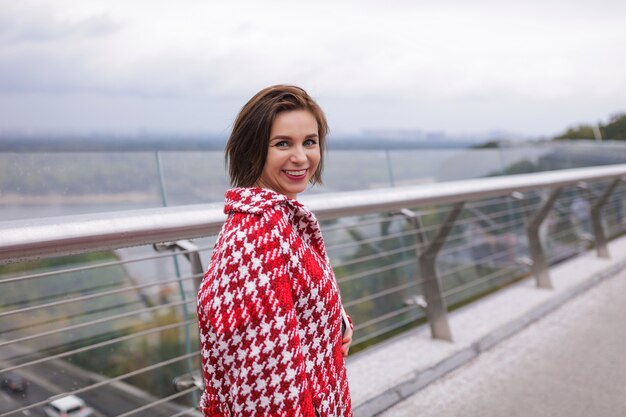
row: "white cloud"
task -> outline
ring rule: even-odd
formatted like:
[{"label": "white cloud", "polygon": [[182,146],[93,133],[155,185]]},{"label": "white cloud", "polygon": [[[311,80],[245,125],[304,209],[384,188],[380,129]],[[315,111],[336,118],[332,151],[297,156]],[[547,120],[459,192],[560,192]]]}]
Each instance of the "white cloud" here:
[{"label": "white cloud", "polygon": [[[202,97],[247,97],[263,86],[281,82],[300,84],[327,101],[378,97],[422,108],[435,119],[441,119],[427,108],[456,109],[471,105],[498,110],[498,103],[541,103],[548,105],[587,98],[618,104],[626,91],[626,55],[620,52],[626,43],[626,2],[598,1],[592,5],[583,1],[521,2],[484,1],[392,2],[358,1],[309,3],[274,1],[209,2],[202,0],[171,1],[71,0],[9,2],[0,0],[0,93],[27,92],[31,94],[78,93],[164,98],[175,96],[178,104],[187,97],[196,104]],[[358,119],[353,122],[364,127],[372,120]],[[416,123],[412,118],[401,124]]]}]

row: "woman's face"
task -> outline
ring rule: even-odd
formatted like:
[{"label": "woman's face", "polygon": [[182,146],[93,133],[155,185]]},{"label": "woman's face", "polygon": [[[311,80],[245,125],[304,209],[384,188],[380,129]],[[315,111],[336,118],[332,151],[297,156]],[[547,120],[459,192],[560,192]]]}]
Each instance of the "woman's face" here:
[{"label": "woman's face", "polygon": [[255,185],[259,187],[271,189],[292,199],[296,198],[297,194],[305,190],[317,169],[320,159],[320,151],[317,122],[312,113],[306,110],[296,110],[278,113],[271,128],[268,153],[261,176]]}]

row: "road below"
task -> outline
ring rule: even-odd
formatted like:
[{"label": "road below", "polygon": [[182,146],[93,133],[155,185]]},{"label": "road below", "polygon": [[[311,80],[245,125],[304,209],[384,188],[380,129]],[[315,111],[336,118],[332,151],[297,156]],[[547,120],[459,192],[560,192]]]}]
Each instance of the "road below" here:
[{"label": "road below", "polygon": [[[81,369],[60,359],[53,359],[41,363],[11,371],[11,373],[19,375],[28,380],[28,388],[25,394],[13,393],[0,389],[0,415],[46,400],[53,396],[85,387],[107,380],[103,377]],[[136,409],[159,399],[127,384],[119,383],[110,383],[76,394],[95,410],[95,417],[113,417]],[[4,347],[0,355],[0,369],[9,369],[13,364],[11,359],[23,355],[29,355],[29,359],[37,359],[39,354],[21,346],[10,345]],[[178,413],[186,407],[166,402],[133,414],[138,417],[168,417]],[[11,416],[19,416],[46,417],[40,405],[20,413],[12,413]]]}]

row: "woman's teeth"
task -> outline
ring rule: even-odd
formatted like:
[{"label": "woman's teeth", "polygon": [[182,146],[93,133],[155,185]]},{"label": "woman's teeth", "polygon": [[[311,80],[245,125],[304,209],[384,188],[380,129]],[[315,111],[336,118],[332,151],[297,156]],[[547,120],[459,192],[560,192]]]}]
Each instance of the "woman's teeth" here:
[{"label": "woman's teeth", "polygon": [[305,174],[306,172],[306,170],[301,170],[295,171],[285,170],[285,171],[288,175],[295,176],[301,176]]}]

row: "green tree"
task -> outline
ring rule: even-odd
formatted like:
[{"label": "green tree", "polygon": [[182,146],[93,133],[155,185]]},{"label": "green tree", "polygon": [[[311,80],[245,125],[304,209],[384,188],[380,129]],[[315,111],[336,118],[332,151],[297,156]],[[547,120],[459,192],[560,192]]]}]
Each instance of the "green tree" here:
[{"label": "green tree", "polygon": [[595,138],[592,126],[587,124],[581,124],[574,127],[570,127],[562,134],[555,137],[554,139],[560,140],[561,139],[593,139]]},{"label": "green tree", "polygon": [[626,113],[619,113],[621,114],[616,114],[611,117],[608,124],[606,126],[602,126],[601,130],[603,138],[617,140],[626,140]]}]

